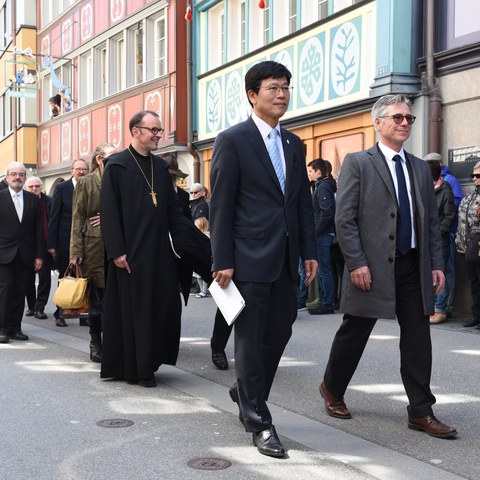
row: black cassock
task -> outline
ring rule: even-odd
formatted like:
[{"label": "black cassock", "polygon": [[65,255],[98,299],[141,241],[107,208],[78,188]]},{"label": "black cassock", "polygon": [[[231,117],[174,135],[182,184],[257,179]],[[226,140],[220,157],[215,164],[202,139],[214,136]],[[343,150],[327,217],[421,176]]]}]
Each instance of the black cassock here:
[{"label": "black cassock", "polygon": [[[200,258],[206,271],[210,262],[210,246],[203,240],[185,242],[196,245],[193,254],[188,255],[188,264],[181,265],[172,250],[168,233],[172,230],[182,243],[181,238],[201,238],[193,223],[184,217],[168,173],[168,165],[157,156],[143,157],[130,147],[137,160],[138,166],[128,149],[110,156],[102,179],[101,198],[102,231],[109,264],[108,268],[103,325],[104,331],[101,374],[101,378],[122,378],[128,381],[150,378],[162,363],[175,365],[178,356],[181,321],[181,302],[179,290],[180,270],[183,278],[191,277],[192,258]],[[114,265],[113,258],[126,254],[131,273]],[[150,186],[152,161],[153,165],[153,188],[156,194],[157,206],[153,204]]]}]

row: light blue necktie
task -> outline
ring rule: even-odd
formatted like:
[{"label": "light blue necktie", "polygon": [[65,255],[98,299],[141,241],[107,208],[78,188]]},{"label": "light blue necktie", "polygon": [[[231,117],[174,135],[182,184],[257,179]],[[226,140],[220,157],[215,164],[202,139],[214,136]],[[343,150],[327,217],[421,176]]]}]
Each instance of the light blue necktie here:
[{"label": "light blue necktie", "polygon": [[279,134],[278,130],[275,127],[268,135],[267,149],[275,171],[281,187],[283,193],[285,193],[285,178],[282,159],[277,142],[276,138]]}]

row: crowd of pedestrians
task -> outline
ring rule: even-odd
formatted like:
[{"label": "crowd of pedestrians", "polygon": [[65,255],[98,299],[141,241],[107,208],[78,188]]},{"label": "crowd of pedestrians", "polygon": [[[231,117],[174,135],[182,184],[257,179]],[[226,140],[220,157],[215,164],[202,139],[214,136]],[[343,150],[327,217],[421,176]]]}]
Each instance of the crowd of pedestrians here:
[{"label": "crowd of pedestrians", "polygon": [[[307,309],[313,315],[345,314],[334,339],[319,390],[327,415],[344,420],[353,417],[343,398],[378,318],[397,318],[400,328],[400,370],[408,401],[408,427],[442,439],[458,434],[434,416],[435,397],[429,388],[432,364],[430,325],[445,322],[451,310],[455,280],[455,250],[464,255],[473,235],[480,233],[480,159],[472,160],[475,190],[464,198],[458,180],[451,175],[439,154],[431,153],[421,160],[405,151],[404,145],[411,133],[415,119],[410,110],[410,101],[402,95],[385,95],[372,108],[372,119],[379,141],[368,150],[346,155],[337,182],[328,160],[317,158],[306,165],[300,139],[279,124],[289,105],[291,74],[285,66],[269,60],[253,65],[245,76],[245,91],[252,110],[251,118],[219,134],[215,141],[210,175],[211,199],[204,185],[194,182],[187,193],[177,183],[189,175],[179,169],[176,154],[154,155],[164,130],[157,112],[140,111],[129,120],[130,144],[122,152],[106,142],[95,147],[89,166],[83,158],[73,162],[70,179],[57,184],[52,199],[44,194],[39,177],[26,178],[25,166],[12,161],[0,186],[0,343],[28,339],[20,327],[27,300],[26,315],[45,320],[53,268],[61,278],[70,267],[79,265],[90,284],[89,319],[80,321],[90,328],[90,360],[101,363],[101,378],[119,380],[149,388],[156,385],[155,373],[162,364],[175,365],[179,351],[182,297],[186,306],[192,287],[192,275],[199,280],[198,298],[207,298],[212,280],[227,289],[233,281],[246,302],[235,323],[235,382],[228,391],[231,398],[239,407],[239,419],[260,453],[274,457],[286,456],[267,403],[279,361],[290,338],[298,310]],[[224,351],[232,329],[217,309],[211,340],[212,363],[221,371],[230,367]],[[480,328],[480,256],[465,263],[472,296],[472,318],[464,326]],[[59,307],[54,313],[57,327],[68,326]]]}]

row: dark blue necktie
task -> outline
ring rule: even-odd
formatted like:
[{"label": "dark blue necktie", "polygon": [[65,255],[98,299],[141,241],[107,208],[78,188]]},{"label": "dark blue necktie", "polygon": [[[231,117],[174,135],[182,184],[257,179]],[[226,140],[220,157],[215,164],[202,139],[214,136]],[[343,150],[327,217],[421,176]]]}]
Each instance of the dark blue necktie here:
[{"label": "dark blue necktie", "polygon": [[412,228],[410,206],[406,183],[405,177],[402,165],[402,158],[398,155],[394,155],[393,160],[395,163],[395,170],[397,179],[399,210],[399,220],[397,223],[397,240],[396,244],[398,252],[403,255],[409,252],[411,248],[411,244]]}]

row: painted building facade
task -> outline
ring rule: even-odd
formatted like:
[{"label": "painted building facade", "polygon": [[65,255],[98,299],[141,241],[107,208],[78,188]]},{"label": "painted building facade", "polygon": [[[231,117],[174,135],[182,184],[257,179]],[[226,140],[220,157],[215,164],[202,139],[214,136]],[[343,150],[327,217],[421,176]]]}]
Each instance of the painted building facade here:
[{"label": "painted building facade", "polygon": [[[175,0],[88,0],[65,2],[64,9],[59,11],[62,3],[55,0],[40,0],[37,12],[38,22],[37,51],[42,55],[41,92],[38,104],[38,173],[50,186],[59,175],[68,178],[72,161],[79,158],[89,159],[96,146],[106,140],[122,150],[130,143],[129,120],[138,110],[149,109],[159,113],[165,131],[159,145],[159,154],[176,151],[182,169],[188,172],[190,163],[186,161],[186,102],[185,90],[186,76],[184,7],[179,7]],[[53,117],[49,99],[58,93],[61,97],[60,115]]]}]

